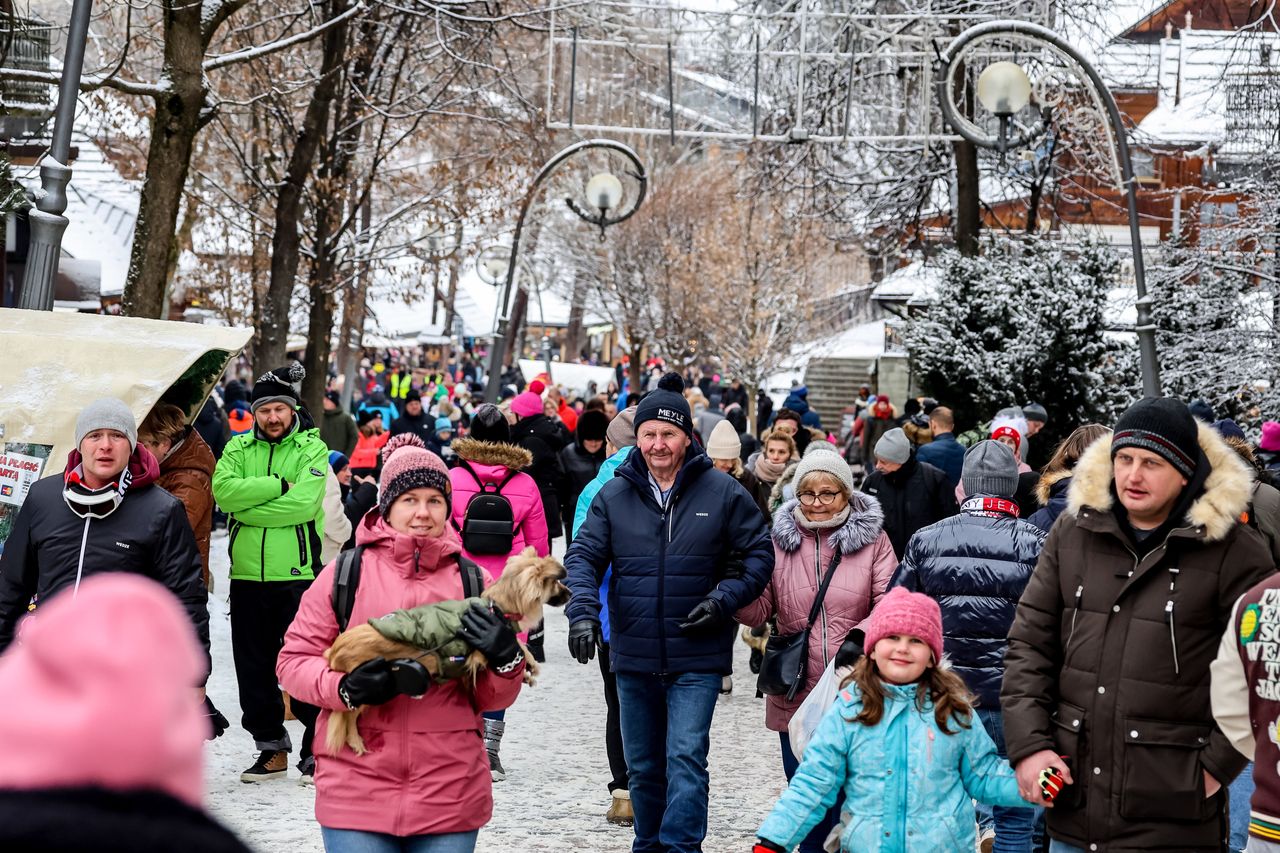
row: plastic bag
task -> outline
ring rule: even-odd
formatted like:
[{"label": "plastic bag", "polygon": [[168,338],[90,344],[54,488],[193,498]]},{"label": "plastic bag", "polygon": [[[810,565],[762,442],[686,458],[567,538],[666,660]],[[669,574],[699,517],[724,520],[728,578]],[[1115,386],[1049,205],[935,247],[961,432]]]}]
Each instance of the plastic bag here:
[{"label": "plastic bag", "polygon": [[834,703],[837,695],[840,678],[836,673],[833,659],[827,666],[818,682],[797,710],[789,723],[788,731],[791,748],[798,761],[802,758],[803,752],[826,712]]}]

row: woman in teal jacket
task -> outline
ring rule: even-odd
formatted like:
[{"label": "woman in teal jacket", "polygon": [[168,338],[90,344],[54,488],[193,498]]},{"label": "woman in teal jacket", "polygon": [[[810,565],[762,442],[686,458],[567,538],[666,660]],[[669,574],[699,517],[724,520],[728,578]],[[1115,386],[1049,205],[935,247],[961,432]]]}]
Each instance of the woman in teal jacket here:
[{"label": "woman in teal jacket", "polygon": [[840,849],[849,853],[972,853],[976,848],[973,800],[1008,807],[1025,806],[1013,770],[998,754],[984,727],[977,722],[960,678],[936,665],[942,654],[941,618],[936,601],[900,588],[891,591],[872,612],[865,639],[868,652],[807,745],[799,769],[759,831],[756,851],[786,851],[798,844],[833,805],[843,789],[848,823],[841,828]]}]

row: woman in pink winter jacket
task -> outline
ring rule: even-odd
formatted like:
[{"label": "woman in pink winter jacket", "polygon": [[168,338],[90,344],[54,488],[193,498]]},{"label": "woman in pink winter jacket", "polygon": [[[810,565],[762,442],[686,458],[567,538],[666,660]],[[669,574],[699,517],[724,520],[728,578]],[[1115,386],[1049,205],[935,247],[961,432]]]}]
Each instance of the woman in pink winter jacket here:
[{"label": "woman in pink winter jacket", "polygon": [[[495,406],[486,403],[473,414],[468,438],[457,440],[451,445],[460,463],[449,471],[453,490],[452,520],[455,531],[462,530],[469,501],[485,486],[500,487],[501,493],[511,504],[514,522],[514,534],[511,549],[505,554],[480,554],[464,550],[464,554],[491,573],[494,578],[500,577],[508,558],[532,544],[539,556],[547,556],[551,547],[543,501],[537,485],[530,475],[521,471],[533,463],[529,450],[511,444],[510,426],[504,414]],[[498,710],[485,714],[484,737],[493,781],[505,781],[506,772],[500,761],[500,748],[505,729],[505,711]],[[527,640],[530,651],[536,660],[542,662],[542,623],[530,629]]]},{"label": "woman in pink winter jacket", "polygon": [[[435,853],[466,853],[474,848],[477,831],[492,817],[492,791],[481,733],[481,712],[509,707],[518,695],[525,665],[513,631],[501,617],[478,605],[463,617],[463,638],[488,656],[491,667],[479,675],[473,692],[460,681],[431,685],[421,698],[403,695],[385,660],[368,662],[347,675],[331,670],[322,655],[339,633],[331,599],[334,564],[325,568],[302,598],[297,616],[288,630],[276,669],[281,684],[290,695],[321,708],[317,729],[324,732],[330,712],[368,704],[357,723],[368,752],[359,756],[345,746],[337,755],[324,754],[317,738],[316,815],[328,853],[355,851],[431,851]],[[406,445],[392,452],[384,467],[379,505],[358,524],[355,541],[362,547],[360,579],[349,624],[356,625],[400,608],[464,598],[460,542],[450,523],[451,487],[446,466],[434,453]]]},{"label": "woman in pink winter jacket", "polygon": [[[802,633],[821,583],[838,552],[840,556],[810,636],[804,684],[791,702],[784,696],[766,696],[766,727],[780,734],[784,773],[789,781],[799,765],[790,745],[787,727],[795,712],[814,687],[827,666],[848,638],[854,652],[861,644],[849,633],[860,626],[883,596],[898,564],[888,536],[883,530],[883,511],[874,497],[854,491],[849,465],[836,453],[820,446],[809,449],[797,467],[794,478],[797,498],[784,503],[775,514],[772,531],[775,549],[775,565],[772,578],[761,597],[737,612],[736,621],[755,628],[775,617],[778,635]],[[839,802],[797,848],[804,853],[817,852],[839,816]]]}]

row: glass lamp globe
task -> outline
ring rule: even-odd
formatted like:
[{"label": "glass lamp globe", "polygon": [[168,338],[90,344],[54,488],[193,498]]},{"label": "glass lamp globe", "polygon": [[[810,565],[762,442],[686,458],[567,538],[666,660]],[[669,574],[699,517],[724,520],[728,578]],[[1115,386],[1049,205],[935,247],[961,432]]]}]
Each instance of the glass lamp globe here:
[{"label": "glass lamp globe", "polygon": [[1001,61],[992,64],[982,71],[977,82],[977,97],[984,107],[992,114],[1003,117],[1015,115],[1029,104],[1032,90],[1032,85],[1024,69],[1016,63],[1009,61]]},{"label": "glass lamp globe", "polygon": [[623,187],[621,181],[611,173],[602,172],[596,174],[589,179],[586,186],[586,194],[590,204],[596,208],[603,210],[615,209],[621,202],[623,195]]}]

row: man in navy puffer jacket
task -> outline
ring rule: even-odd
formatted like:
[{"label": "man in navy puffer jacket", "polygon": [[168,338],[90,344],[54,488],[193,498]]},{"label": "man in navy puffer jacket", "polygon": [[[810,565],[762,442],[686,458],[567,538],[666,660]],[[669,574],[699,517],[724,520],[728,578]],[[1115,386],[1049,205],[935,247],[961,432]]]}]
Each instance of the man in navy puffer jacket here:
[{"label": "man in navy puffer jacket", "polygon": [[[1008,446],[988,439],[977,444],[966,453],[961,481],[968,498],[961,504],[960,514],[921,529],[909,540],[903,560],[889,585],[927,594],[938,601],[942,612],[945,652],[955,671],[978,698],[976,711],[1002,756],[1006,755],[999,699],[1009,630],[1020,598],[1038,561],[1045,534],[1033,525],[1018,518],[1018,506],[1012,499],[1018,487],[1018,461]],[[979,825],[983,836],[995,829],[995,851],[1030,853],[1036,809],[979,806]]]},{"label": "man in navy puffer jacket", "polygon": [[613,565],[608,600],[611,634],[610,653],[618,690],[622,734],[634,814],[634,853],[693,853],[700,850],[707,824],[709,729],[722,678],[732,670],[733,613],[761,595],[772,573],[773,551],[765,521],[751,496],[733,477],[718,471],[692,441],[692,419],[678,374],[667,374],[638,407],[634,421],[638,446],[594,499],[565,559],[572,599],[568,607],[570,652],[584,665],[594,654],[599,638],[599,583],[606,567]]}]

